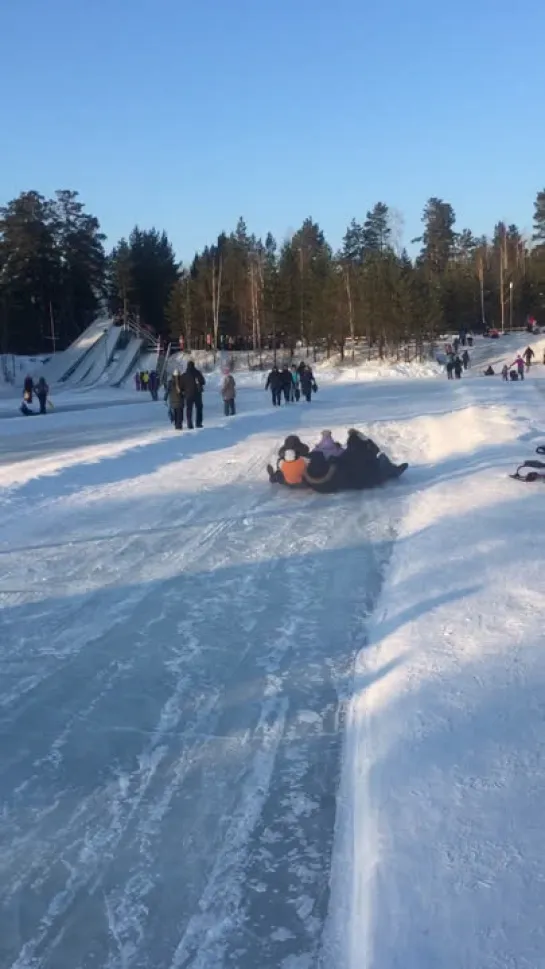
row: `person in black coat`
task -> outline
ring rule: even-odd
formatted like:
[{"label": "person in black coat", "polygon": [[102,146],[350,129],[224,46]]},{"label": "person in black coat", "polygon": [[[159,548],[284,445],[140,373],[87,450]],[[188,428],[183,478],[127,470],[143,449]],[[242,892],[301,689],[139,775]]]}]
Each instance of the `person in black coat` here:
[{"label": "person in black coat", "polygon": [[342,486],[342,472],[340,472],[337,463],[337,459],[328,460],[321,451],[313,451],[310,456],[310,459],[305,472],[305,483],[313,490],[319,493],[328,494],[341,490]]},{"label": "person in black coat", "polygon": [[149,374],[148,388],[151,394],[152,400],[156,401],[158,400],[159,380],[157,372],[158,371],[152,370]]},{"label": "person in black coat", "polygon": [[300,375],[301,391],[304,398],[309,402],[311,401],[312,391],[316,392],[317,388],[311,368],[306,365]]},{"label": "person in black coat", "polygon": [[40,410],[40,414],[46,414],[46,409],[47,399],[49,392],[49,387],[44,377],[42,375],[39,379],[35,388],[35,392],[39,402]]},{"label": "person in black coat", "polygon": [[202,395],[206,382],[204,376],[195,366],[194,361],[189,361],[187,365],[186,370],[181,379],[183,395],[185,401],[187,425],[188,429],[193,429],[193,410],[195,410],[196,424],[196,428],[202,428],[203,424],[203,402]]},{"label": "person in black coat", "polygon": [[359,490],[380,486],[389,480],[397,478],[406,470],[408,464],[395,465],[378,447],[372,439],[365,437],[352,428],[349,432],[345,451],[335,461],[340,489]]},{"label": "person in black coat", "polygon": [[24,385],[23,392],[24,400],[28,403],[26,404],[31,404],[33,399],[34,385],[33,380],[31,376],[26,376],[24,380]]},{"label": "person in black coat", "polygon": [[292,383],[292,379],[290,371],[288,367],[284,366],[281,373],[282,381],[282,389],[284,396],[285,402],[289,403],[291,399]]},{"label": "person in black coat", "polygon": [[281,399],[283,384],[283,378],[276,364],[272,369],[268,376],[265,388],[266,390],[271,389],[273,407],[274,406],[281,406]]}]

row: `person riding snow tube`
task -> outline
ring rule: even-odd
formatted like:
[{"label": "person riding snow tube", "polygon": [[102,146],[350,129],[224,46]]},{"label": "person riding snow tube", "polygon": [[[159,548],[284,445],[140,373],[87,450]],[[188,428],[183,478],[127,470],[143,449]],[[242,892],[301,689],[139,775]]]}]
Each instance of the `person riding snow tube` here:
[{"label": "person riding snow tube", "polygon": [[308,457],[310,453],[309,447],[301,441],[297,435],[289,435],[285,440],[278,452],[278,456],[279,460],[283,460],[287,451],[294,451],[297,458],[302,457]]},{"label": "person riding snow tube", "polygon": [[267,465],[267,470],[271,483],[277,483],[286,485],[290,487],[302,487],[305,483],[305,473],[307,465],[307,460],[302,456],[298,456],[295,450],[285,448],[283,457],[279,459],[276,472],[271,465]]},{"label": "person riding snow tube", "polygon": [[314,450],[311,454],[310,459],[306,468],[304,479],[309,488],[319,493],[328,494],[341,490],[342,480],[338,468],[337,462],[333,459],[328,459],[324,453],[320,450]]},{"label": "person riding snow tube", "polygon": [[351,428],[348,434],[347,444],[344,453],[336,460],[336,464],[342,489],[353,490],[362,490],[379,486],[400,476],[407,468],[408,464],[395,465],[378,447],[375,442]]},{"label": "person riding snow tube", "polygon": [[331,430],[324,430],[322,433],[321,438],[317,445],[313,448],[313,452],[321,452],[328,459],[332,459],[340,457],[344,450],[342,446],[338,442],[334,441]]}]

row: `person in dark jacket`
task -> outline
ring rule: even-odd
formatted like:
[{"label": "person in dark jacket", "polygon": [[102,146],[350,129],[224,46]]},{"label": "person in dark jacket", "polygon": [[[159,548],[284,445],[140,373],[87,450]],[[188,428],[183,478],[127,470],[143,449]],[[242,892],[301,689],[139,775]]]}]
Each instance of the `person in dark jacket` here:
[{"label": "person in dark jacket", "polygon": [[282,375],[276,365],[272,369],[268,376],[267,381],[265,386],[265,390],[271,390],[272,400],[273,406],[281,406],[281,399],[283,383]]},{"label": "person in dark jacket", "polygon": [[336,459],[328,460],[322,451],[312,451],[305,473],[304,478],[305,483],[313,490],[319,493],[326,494],[333,493],[341,489],[342,483],[342,477],[337,465]]},{"label": "person in dark jacket", "polygon": [[23,394],[23,398],[27,404],[31,404],[33,399],[34,386],[32,377],[26,375],[24,382]]},{"label": "person in dark jacket", "polygon": [[462,361],[457,354],[454,359],[454,373],[456,379],[461,379],[462,375],[463,367]]},{"label": "person in dark jacket", "polygon": [[46,414],[46,409],[47,399],[49,391],[49,387],[44,377],[42,375],[39,379],[35,389],[36,395],[38,399],[40,408],[40,414]]},{"label": "person in dark jacket", "polygon": [[184,404],[184,394],[182,381],[182,377],[178,369],[174,369],[168,388],[169,412],[172,421],[176,430],[182,430],[183,426]]},{"label": "person in dark jacket", "polygon": [[284,396],[285,402],[288,403],[291,401],[292,379],[290,371],[287,365],[283,367],[281,374],[282,380],[282,389]]},{"label": "person in dark jacket", "polygon": [[304,398],[309,402],[311,402],[312,392],[316,392],[317,388],[311,368],[305,365],[305,367],[300,376],[301,391]]},{"label": "person in dark jacket", "polygon": [[149,374],[148,387],[153,401],[158,401],[159,380],[158,375],[156,370],[152,370]]},{"label": "person in dark jacket", "polygon": [[353,429],[348,432],[346,448],[344,452],[335,462],[338,473],[339,488],[351,490],[360,490],[379,486],[390,480],[397,478],[407,469],[407,464],[395,465],[378,447],[375,442]]},{"label": "person in dark jacket", "polygon": [[194,362],[190,360],[187,365],[186,370],[182,377],[182,386],[186,409],[187,427],[193,430],[193,411],[195,408],[196,428],[202,428],[203,424],[203,401],[202,396],[204,387],[206,383],[204,376],[195,366]]},{"label": "person in dark jacket", "polygon": [[462,361],[464,369],[465,370],[469,369],[470,363],[470,356],[468,351],[466,347],[462,355]]}]

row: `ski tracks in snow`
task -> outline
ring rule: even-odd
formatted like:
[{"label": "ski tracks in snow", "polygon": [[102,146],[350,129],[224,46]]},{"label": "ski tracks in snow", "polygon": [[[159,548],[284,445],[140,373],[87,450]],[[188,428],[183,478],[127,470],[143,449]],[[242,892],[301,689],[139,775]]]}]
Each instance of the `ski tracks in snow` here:
[{"label": "ski tracks in snow", "polygon": [[[84,582],[85,570],[102,569],[104,584],[75,599],[28,604],[28,626],[21,637],[12,636],[11,674],[1,695],[3,728],[16,738],[2,776],[7,796],[2,833],[2,961],[14,969],[114,969],[134,966],[159,969],[237,966],[311,965],[318,948],[326,909],[340,752],[343,702],[348,693],[353,654],[364,642],[364,622],[380,584],[381,567],[391,550],[390,506],[379,497],[291,495],[247,482],[259,476],[272,446],[266,441],[245,452],[235,450],[235,463],[220,475],[240,492],[198,489],[178,502],[179,529],[153,535],[164,505],[141,539],[137,523],[129,536],[108,538],[111,555],[106,562],[101,541],[86,562],[73,557],[74,547],[50,560],[49,583],[70,565],[72,582]],[[135,582],[147,569],[156,582]]]}]

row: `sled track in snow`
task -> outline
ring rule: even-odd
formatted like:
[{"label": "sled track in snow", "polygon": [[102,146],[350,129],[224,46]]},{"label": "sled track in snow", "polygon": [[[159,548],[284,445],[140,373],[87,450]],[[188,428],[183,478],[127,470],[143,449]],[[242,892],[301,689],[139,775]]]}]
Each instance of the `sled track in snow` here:
[{"label": "sled track in snow", "polygon": [[[0,699],[0,730],[21,739],[2,766],[1,785],[7,793],[0,866],[0,961],[14,969],[130,968],[276,967],[293,955],[305,969],[315,964],[328,902],[328,880],[342,737],[343,706],[349,694],[352,658],[365,642],[365,618],[373,606],[394,539],[395,501],[369,495],[325,497],[266,492],[261,485],[244,490],[235,508],[207,491],[183,500],[177,508],[183,542],[165,545],[161,528],[98,539],[88,547],[65,551],[64,565],[73,570],[69,589],[95,577],[103,583],[89,594],[15,607],[12,630],[23,621],[28,633],[14,642]],[[161,582],[123,585],[123,578],[143,576],[150,556],[180,565]],[[263,448],[233,480],[252,479],[268,456]],[[14,915],[32,900],[33,918],[22,928]]]}]

